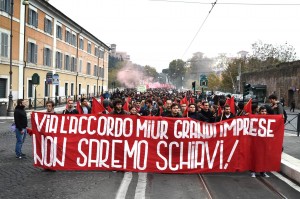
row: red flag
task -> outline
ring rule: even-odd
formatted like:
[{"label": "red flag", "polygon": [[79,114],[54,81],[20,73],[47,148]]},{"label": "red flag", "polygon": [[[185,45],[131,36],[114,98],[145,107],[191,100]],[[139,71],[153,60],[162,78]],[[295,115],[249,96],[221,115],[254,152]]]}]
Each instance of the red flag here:
[{"label": "red flag", "polygon": [[163,112],[163,107],[161,106],[159,107],[160,113],[161,116]]},{"label": "red flag", "polygon": [[103,103],[104,99],[104,97],[102,95],[100,98],[101,103]]},{"label": "red flag", "polygon": [[188,117],[188,109],[190,108],[186,107],[185,111],[183,113],[183,117]]},{"label": "red flag", "polygon": [[190,103],[195,103],[195,100],[192,96],[190,99]]},{"label": "red flag", "polygon": [[218,115],[219,117],[222,113],[222,109],[220,105],[218,107]]},{"label": "red flag", "polygon": [[123,106],[123,109],[128,112],[129,112],[129,104],[127,100]]},{"label": "red flag", "polygon": [[247,114],[248,113],[252,114],[252,98],[250,98],[246,105],[244,106],[244,110]]},{"label": "red flag", "polygon": [[226,105],[227,103],[230,107],[231,113],[233,113],[235,116],[236,112],[235,107],[234,97],[232,96],[231,98],[226,100]]},{"label": "red flag", "polygon": [[92,108],[91,112],[92,114],[96,114],[100,112],[101,114],[104,110],[105,112],[105,109],[102,104],[97,101],[96,98],[93,97],[92,102]]},{"label": "red flag", "polygon": [[108,105],[107,110],[109,113],[113,111],[113,109],[109,106]]},{"label": "red flag", "polygon": [[77,101],[76,104],[76,108],[79,114],[83,114],[83,112],[79,101]]},{"label": "red flag", "polygon": [[180,104],[186,104],[188,107],[188,101],[186,97],[186,95],[181,101],[180,99]]}]

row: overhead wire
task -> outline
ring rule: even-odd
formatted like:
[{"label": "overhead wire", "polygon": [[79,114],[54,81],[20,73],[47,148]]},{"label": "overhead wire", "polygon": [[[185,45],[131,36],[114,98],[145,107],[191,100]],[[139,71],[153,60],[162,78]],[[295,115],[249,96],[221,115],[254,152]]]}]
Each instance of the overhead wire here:
[{"label": "overhead wire", "polygon": [[[238,5],[255,6],[299,6],[300,4],[300,3],[250,3],[244,2],[246,3],[240,2],[220,2],[217,4],[222,5]],[[177,0],[148,0],[151,1],[163,2],[174,3],[179,3],[196,4],[201,4],[208,5],[213,3],[205,2],[187,1],[181,0],[175,1]]]},{"label": "overhead wire", "polygon": [[217,0],[213,3],[212,2],[212,6],[208,13],[206,17],[198,29],[195,35],[185,51],[182,56],[182,60],[183,58],[193,43],[197,36],[200,31],[208,18],[210,14],[217,2]]}]

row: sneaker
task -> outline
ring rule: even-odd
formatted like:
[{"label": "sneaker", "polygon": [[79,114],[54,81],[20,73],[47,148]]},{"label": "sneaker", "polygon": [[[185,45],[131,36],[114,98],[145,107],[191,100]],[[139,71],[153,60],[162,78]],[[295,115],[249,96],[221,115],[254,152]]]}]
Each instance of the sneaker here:
[{"label": "sneaker", "polygon": [[264,177],[269,178],[270,176],[265,172],[263,172],[262,177]]},{"label": "sneaker", "polygon": [[16,156],[16,159],[22,159],[22,156]]},{"label": "sneaker", "polygon": [[256,176],[255,172],[251,172],[251,177],[253,178],[257,177]]},{"label": "sneaker", "polygon": [[22,153],[21,152],[21,156],[24,157],[27,155]]}]

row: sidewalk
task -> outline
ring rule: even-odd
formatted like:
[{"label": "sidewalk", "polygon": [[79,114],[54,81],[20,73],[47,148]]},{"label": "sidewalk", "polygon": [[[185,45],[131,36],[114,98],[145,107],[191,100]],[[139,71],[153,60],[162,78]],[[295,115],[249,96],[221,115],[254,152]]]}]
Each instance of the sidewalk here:
[{"label": "sidewalk", "polygon": [[[27,114],[27,118],[29,118],[32,111],[33,112],[46,112],[46,109],[42,108],[37,108],[39,109],[33,110],[35,109],[25,110]],[[54,111],[57,113],[60,113],[65,109],[66,105],[62,105],[64,106],[55,107]],[[12,120],[15,118],[12,116],[0,116],[0,120]]]},{"label": "sidewalk", "polygon": [[[281,172],[298,183],[300,184],[300,137],[297,137],[297,132],[285,131],[283,144],[284,148],[284,152],[282,153],[281,166]],[[300,110],[295,108],[295,112],[291,112],[289,111],[289,107],[285,107],[287,114],[299,114]],[[65,105],[63,106],[57,107],[55,108],[55,112],[60,113],[65,109]],[[13,117],[0,116],[0,120],[4,120],[5,119],[9,120],[13,120]],[[30,115],[33,110],[27,110],[27,116],[30,117]],[[45,109],[38,109],[40,110],[35,110],[36,111],[40,112],[44,112],[47,110]]]}]

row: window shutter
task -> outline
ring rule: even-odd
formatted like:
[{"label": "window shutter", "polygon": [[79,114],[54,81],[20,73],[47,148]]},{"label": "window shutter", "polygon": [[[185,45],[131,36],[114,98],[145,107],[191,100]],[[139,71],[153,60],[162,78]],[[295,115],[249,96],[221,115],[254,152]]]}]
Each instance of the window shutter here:
[{"label": "window shutter", "polygon": [[30,9],[29,8],[28,22],[28,24],[33,25],[32,20],[32,12],[34,12]]},{"label": "window shutter", "polygon": [[50,68],[52,65],[52,58],[53,60],[52,50],[49,50],[50,53],[49,60],[50,58],[49,63]]},{"label": "window shutter", "polygon": [[38,64],[37,63],[37,55],[38,45],[34,45],[35,48],[33,49],[35,50],[34,55],[34,63]]},{"label": "window shutter", "polygon": [[27,62],[28,62],[32,63],[31,54],[32,53],[31,50],[31,43],[29,42],[27,42]]},{"label": "window shutter", "polygon": [[46,48],[43,48],[43,65],[45,66],[47,62],[46,59],[47,59],[46,52]]},{"label": "window shutter", "polygon": [[38,25],[38,13],[36,11],[36,17],[35,26],[37,29]]},{"label": "window shutter", "polygon": [[3,44],[4,42],[4,56],[7,57],[8,57],[8,34],[6,34],[4,33],[2,37],[5,38],[2,40],[4,40]]},{"label": "window shutter", "polygon": [[52,36],[52,22],[50,20],[49,27],[50,32],[49,32]]},{"label": "window shutter", "polygon": [[58,53],[60,54],[60,69],[62,69],[63,58],[63,54],[62,53]]},{"label": "window shutter", "polygon": [[77,70],[77,58],[75,58],[75,63],[74,72],[78,71]]},{"label": "window shutter", "polygon": [[55,59],[55,67],[58,68],[59,68],[59,64],[58,66],[59,61],[58,63],[59,59],[58,57],[59,55],[57,51],[56,50]]},{"label": "window shutter", "polygon": [[44,18],[44,32],[48,32],[47,29],[48,25],[48,21],[47,18]]}]

